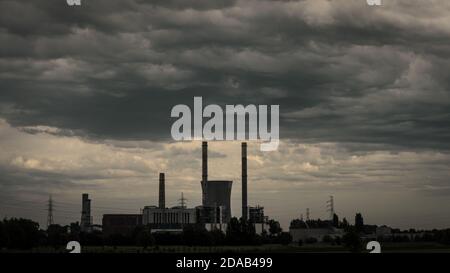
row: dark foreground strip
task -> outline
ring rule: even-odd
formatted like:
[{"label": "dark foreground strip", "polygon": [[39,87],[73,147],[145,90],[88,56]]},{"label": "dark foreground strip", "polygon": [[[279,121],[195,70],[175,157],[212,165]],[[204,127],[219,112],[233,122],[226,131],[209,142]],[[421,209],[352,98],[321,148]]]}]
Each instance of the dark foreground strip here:
[{"label": "dark foreground strip", "polygon": [[215,254],[180,254],[175,254],[0,254],[0,260],[4,268],[23,269],[36,271],[44,269],[48,271],[61,272],[67,271],[90,272],[106,272],[103,270],[109,269],[119,272],[166,272],[281,272],[305,272],[311,270],[319,272],[326,270],[333,272],[364,272],[368,271],[375,272],[393,272],[392,270],[403,272],[425,268],[429,270],[433,268],[446,268],[446,272],[450,259],[450,254],[330,254],[295,254],[291,253],[253,254],[229,254],[225,253]]}]

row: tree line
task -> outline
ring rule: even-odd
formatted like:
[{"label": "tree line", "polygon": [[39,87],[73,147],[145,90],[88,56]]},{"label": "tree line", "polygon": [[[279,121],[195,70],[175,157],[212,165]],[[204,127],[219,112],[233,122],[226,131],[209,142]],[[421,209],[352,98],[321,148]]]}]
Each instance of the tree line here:
[{"label": "tree line", "polygon": [[129,234],[113,234],[106,236],[100,231],[82,232],[78,222],[72,223],[64,226],[56,224],[51,225],[45,230],[41,229],[38,223],[28,219],[22,219],[12,218],[0,220],[0,249],[31,249],[37,247],[49,247],[60,248],[66,245],[70,241],[77,241],[84,246],[140,246],[145,247],[157,245],[176,245],[199,246],[240,245],[258,245],[271,243],[282,244],[286,245],[292,242],[292,236],[287,232],[283,232],[278,221],[270,220],[268,224],[268,231],[261,234],[256,234],[254,226],[250,223],[233,217],[228,225],[225,233],[219,230],[208,231],[202,224],[186,225],[180,233],[174,233],[164,232],[152,233],[149,226],[138,226]]},{"label": "tree line", "polygon": [[[218,230],[207,231],[204,225],[197,224],[193,225],[185,225],[181,233],[174,233],[164,232],[152,233],[150,226],[138,226],[129,234],[114,234],[106,236],[100,231],[82,232],[78,222],[67,225],[51,225],[45,230],[41,229],[38,223],[28,219],[6,218],[0,221],[0,249],[21,249],[25,250],[37,247],[54,247],[55,249],[63,247],[70,241],[78,241],[84,246],[140,246],[144,248],[151,246],[166,245],[211,246],[232,245],[230,246],[249,245],[276,244],[288,245],[293,241],[289,232],[284,232],[276,220],[268,220],[268,229],[261,234],[257,234],[254,227],[251,223],[233,217],[228,225],[225,233]],[[340,222],[336,216],[332,224],[345,230],[345,234],[340,238],[333,238],[329,236],[322,239],[324,243],[342,245],[352,251],[358,252],[363,249],[362,235],[374,227],[364,224],[361,214],[357,214],[355,218],[355,225],[351,225],[344,219]],[[398,230],[393,230],[397,235],[391,238],[393,242],[435,242],[450,245],[450,229],[434,230],[423,232],[419,235],[411,236],[406,232],[402,233]],[[311,220],[307,222],[309,226],[319,227],[330,224],[330,221]],[[302,225],[301,221],[294,220],[290,227],[298,227]],[[301,243],[315,243],[316,241],[299,242]],[[409,229],[409,233],[415,231]]]}]

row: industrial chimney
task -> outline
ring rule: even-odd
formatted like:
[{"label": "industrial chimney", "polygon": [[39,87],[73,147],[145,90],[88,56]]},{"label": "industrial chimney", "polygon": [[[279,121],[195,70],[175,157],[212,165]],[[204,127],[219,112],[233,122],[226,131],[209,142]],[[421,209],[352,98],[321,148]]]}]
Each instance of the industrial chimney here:
[{"label": "industrial chimney", "polygon": [[89,195],[87,193],[83,193],[82,196],[82,205],[81,220],[80,225],[81,231],[85,232],[89,232],[92,224],[91,207],[91,199],[89,199]]},{"label": "industrial chimney", "polygon": [[202,182],[201,180],[202,188],[202,205],[206,207],[207,199],[207,195],[208,175],[208,145],[206,141],[202,142]]},{"label": "industrial chimney", "polygon": [[248,210],[247,197],[247,144],[248,143],[244,142],[241,144],[242,162],[242,212],[242,219],[244,220],[248,220],[248,216],[247,214]]},{"label": "industrial chimney", "polygon": [[160,173],[159,176],[159,207],[160,209],[164,209],[165,207],[165,175],[164,173]]}]

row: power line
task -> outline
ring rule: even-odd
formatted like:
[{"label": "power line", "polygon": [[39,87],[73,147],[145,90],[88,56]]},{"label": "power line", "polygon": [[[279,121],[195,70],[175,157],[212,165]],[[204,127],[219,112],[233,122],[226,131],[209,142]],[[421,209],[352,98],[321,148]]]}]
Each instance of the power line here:
[{"label": "power line", "polygon": [[326,207],[327,205],[327,210],[330,214],[330,221],[332,221],[334,217],[334,200],[333,196],[330,196],[330,199],[325,203],[327,203]]},{"label": "power line", "polygon": [[[5,205],[17,205],[18,208],[22,207],[24,203],[30,205],[34,207],[41,207],[45,205],[47,206],[46,210],[48,210],[48,201],[30,201],[14,199],[10,199],[12,200],[4,200],[0,201],[0,204]],[[79,209],[74,208],[80,206],[80,204],[76,203],[64,202],[58,201],[52,200],[53,208],[54,209],[58,207],[66,208],[73,208],[72,212],[74,212],[78,213]],[[136,211],[133,209],[131,209],[107,206],[94,206],[91,208],[100,209],[126,211]],[[60,211],[59,208],[58,211]],[[70,210],[65,210],[68,211]]]},{"label": "power line", "polygon": [[48,209],[47,224],[47,228],[52,225],[53,225],[53,202],[51,194],[49,197],[48,204]]},{"label": "power line", "polygon": [[179,199],[180,203],[180,205],[182,208],[186,208],[186,203],[187,199],[185,197],[184,199],[183,191],[181,194],[181,198]]}]

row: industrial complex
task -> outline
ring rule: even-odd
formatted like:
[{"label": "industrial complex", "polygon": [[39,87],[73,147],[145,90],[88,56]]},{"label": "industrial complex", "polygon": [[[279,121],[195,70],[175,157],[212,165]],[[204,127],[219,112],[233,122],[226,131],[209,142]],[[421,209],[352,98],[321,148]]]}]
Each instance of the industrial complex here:
[{"label": "industrial complex", "polygon": [[[188,207],[182,192],[179,206],[166,207],[166,178],[165,173],[159,173],[158,194],[158,204],[145,206],[137,214],[104,214],[102,218],[102,225],[94,225],[91,210],[91,200],[86,192],[82,194],[82,202],[80,230],[87,233],[101,229],[105,236],[117,235],[132,236],[137,227],[147,227],[151,233],[182,233],[185,227],[190,225],[202,226],[208,231],[218,230],[225,233],[232,217],[231,200],[233,181],[229,180],[208,180],[208,143],[203,140],[201,148],[202,163],[200,184],[202,196],[200,205],[193,207]],[[301,214],[299,219],[293,219],[290,224],[289,231],[292,241],[297,243],[329,240],[341,238],[345,235],[345,221],[340,223],[334,209],[334,199],[331,195],[326,202],[326,209],[329,214],[329,220],[311,220],[310,215],[310,209],[306,207],[306,218]],[[247,143],[243,142],[241,146],[241,176],[242,198],[240,218],[248,223],[252,224],[256,233],[260,235],[269,233],[273,221],[269,221],[262,206],[248,206]],[[365,239],[388,238],[394,236],[390,228],[385,226],[378,227],[365,225],[364,230]],[[51,197],[48,204],[51,208]]]},{"label": "industrial complex", "polygon": [[[150,228],[151,232],[182,232],[185,225],[201,224],[208,230],[220,230],[225,232],[227,225],[232,217],[231,208],[231,197],[233,181],[225,180],[208,180],[208,142],[202,142],[202,176],[200,181],[202,193],[202,204],[192,208],[185,207],[183,195],[181,205],[168,208],[165,201],[165,173],[159,173],[159,200],[158,205],[150,205],[142,208],[140,214],[107,214],[103,215],[102,224],[103,233],[106,235],[119,234],[130,235],[137,226],[146,226]],[[241,218],[254,225],[257,233],[262,233],[266,228],[267,218],[264,214],[264,208],[260,206],[256,206],[252,207],[248,206],[247,189],[247,143],[241,143],[242,169],[242,213]],[[91,200],[85,192],[82,197],[81,229],[86,232],[91,231],[93,226],[91,212]]]}]

